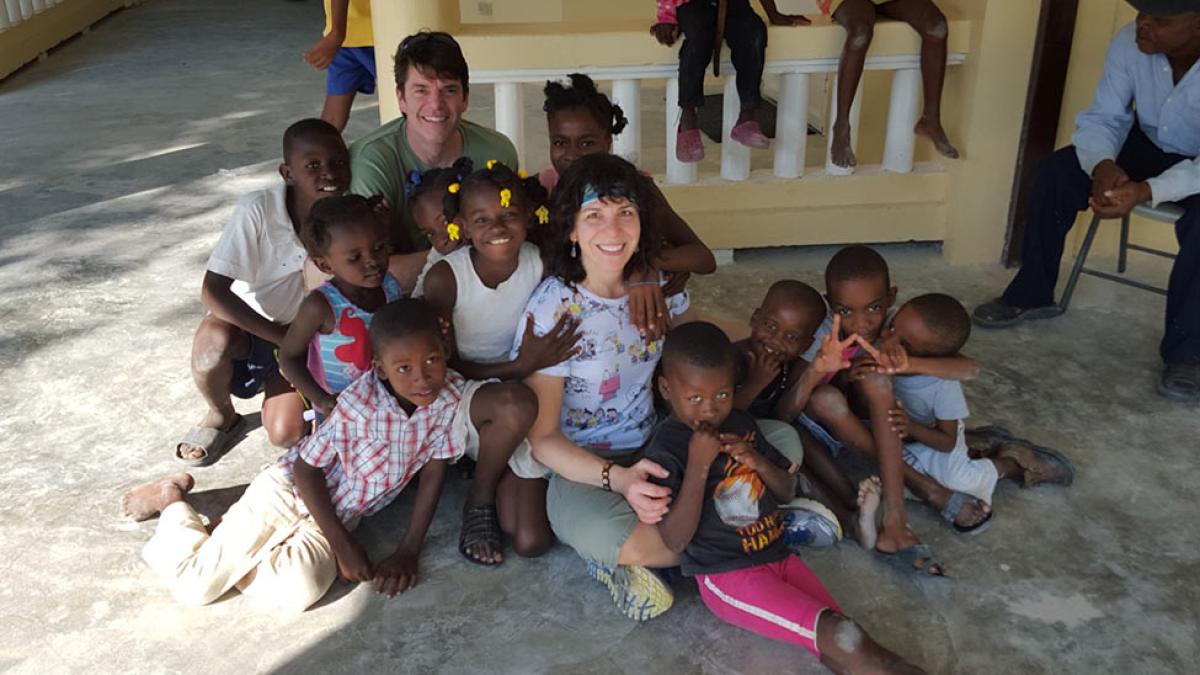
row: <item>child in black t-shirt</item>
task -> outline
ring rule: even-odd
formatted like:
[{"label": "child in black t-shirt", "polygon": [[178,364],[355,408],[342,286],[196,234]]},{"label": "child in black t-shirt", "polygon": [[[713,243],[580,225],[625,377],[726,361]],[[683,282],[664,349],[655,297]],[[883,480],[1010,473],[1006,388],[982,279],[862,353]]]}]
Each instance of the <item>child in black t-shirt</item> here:
[{"label": "child in black t-shirt", "polygon": [[786,471],[788,463],[774,448],[756,438],[755,420],[745,412],[733,410],[735,351],[723,332],[711,323],[688,323],[668,333],[663,352],[658,386],[672,413],[656,430],[645,455],[670,473],[658,482],[673,489],[673,505],[658,526],[666,547],[681,554],[683,574],[696,577],[703,602],[722,620],[771,638],[802,645],[834,672],[920,673],[924,672],[878,645],[852,621],[842,616],[835,601],[814,574],[784,546],[778,505],[794,495],[795,478]]}]

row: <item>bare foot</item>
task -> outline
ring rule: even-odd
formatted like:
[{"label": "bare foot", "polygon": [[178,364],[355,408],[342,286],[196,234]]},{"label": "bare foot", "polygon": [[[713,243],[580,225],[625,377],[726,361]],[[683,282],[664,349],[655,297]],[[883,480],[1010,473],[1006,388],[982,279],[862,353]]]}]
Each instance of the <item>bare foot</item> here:
[{"label": "bare foot", "polygon": [[167,505],[183,499],[184,495],[194,487],[194,478],[186,473],[179,473],[137,486],[124,495],[122,499],[122,507],[124,514],[133,520],[140,522],[151,518],[162,511]]},{"label": "bare foot", "polygon": [[914,134],[928,138],[934,145],[936,150],[944,156],[953,159],[959,158],[960,154],[958,150],[952,145],[946,133],[939,122],[923,118],[918,121],[914,127]]},{"label": "bare foot", "polygon": [[875,548],[883,553],[894,553],[917,545],[922,543],[919,537],[908,527],[885,514],[882,527],[877,537]]},{"label": "bare foot", "polygon": [[831,158],[834,165],[845,168],[850,168],[856,166],[856,158],[852,149],[850,140],[851,132],[849,125],[843,126],[835,124],[833,128],[833,135],[830,150]]},{"label": "bare foot", "polygon": [[874,475],[860,482],[857,499],[858,513],[856,525],[857,540],[864,549],[871,549],[875,547],[878,534],[876,519],[879,509],[882,491],[880,479]]}]

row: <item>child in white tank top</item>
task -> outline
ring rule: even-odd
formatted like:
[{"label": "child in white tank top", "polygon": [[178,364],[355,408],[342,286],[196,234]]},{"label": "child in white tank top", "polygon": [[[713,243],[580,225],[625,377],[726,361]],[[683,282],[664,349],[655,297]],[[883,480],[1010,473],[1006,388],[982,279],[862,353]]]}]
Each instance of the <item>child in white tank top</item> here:
[{"label": "child in white tank top", "polygon": [[531,373],[558,363],[574,355],[577,336],[568,318],[544,336],[528,335],[515,359],[508,357],[526,302],[543,277],[543,266],[538,248],[526,241],[531,221],[547,217],[546,192],[536,178],[523,178],[504,165],[489,161],[490,167],[478,170],[448,188],[446,215],[452,235],[460,237],[471,245],[454,251],[431,267],[424,280],[425,297],[454,327],[455,354],[450,364],[469,379],[521,379]]}]

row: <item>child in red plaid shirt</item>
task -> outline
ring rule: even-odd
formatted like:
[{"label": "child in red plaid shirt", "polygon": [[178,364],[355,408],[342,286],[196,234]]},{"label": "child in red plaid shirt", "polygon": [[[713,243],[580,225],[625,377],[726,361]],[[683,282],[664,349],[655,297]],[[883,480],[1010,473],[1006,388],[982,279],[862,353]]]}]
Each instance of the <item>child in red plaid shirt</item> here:
[{"label": "child in red plaid shirt", "polygon": [[[419,554],[441,492],[446,466],[463,454],[461,405],[463,378],[446,367],[446,352],[436,312],[422,300],[399,300],[378,310],[369,332],[374,350],[373,368],[342,392],[332,413],[313,434],[256,477],[242,497],[225,514],[211,534],[184,497],[195,483],[189,474],[177,474],[134,488],[122,500],[127,515],[138,521],[162,513],[156,532],[142,554],[181,602],[200,605],[214,601],[232,587],[277,606],[302,611],[322,597],[337,575],[351,582],[368,581],[382,594],[392,596],[416,585]],[[481,437],[480,467],[467,505],[490,504],[494,514],[496,481],[517,443],[524,438],[533,418],[532,394],[520,384],[497,385],[486,418],[468,412]],[[373,562],[350,533],[362,518],[386,508],[417,473],[421,474],[409,527],[393,554]],[[487,485],[489,465],[497,478]]]}]

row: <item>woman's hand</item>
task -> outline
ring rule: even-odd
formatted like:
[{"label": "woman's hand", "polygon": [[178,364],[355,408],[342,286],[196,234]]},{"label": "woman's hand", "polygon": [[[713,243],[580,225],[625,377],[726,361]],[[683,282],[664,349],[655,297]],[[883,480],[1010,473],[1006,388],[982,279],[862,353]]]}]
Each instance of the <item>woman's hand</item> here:
[{"label": "woman's hand", "polygon": [[648,477],[666,478],[670,473],[658,464],[648,459],[642,459],[630,467],[613,466],[610,470],[610,480],[613,490],[623,495],[642,523],[655,524],[662,520],[669,509],[671,494],[670,488],[650,482]]}]

